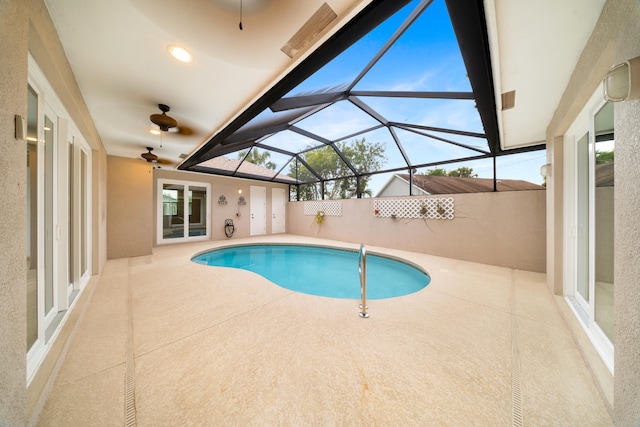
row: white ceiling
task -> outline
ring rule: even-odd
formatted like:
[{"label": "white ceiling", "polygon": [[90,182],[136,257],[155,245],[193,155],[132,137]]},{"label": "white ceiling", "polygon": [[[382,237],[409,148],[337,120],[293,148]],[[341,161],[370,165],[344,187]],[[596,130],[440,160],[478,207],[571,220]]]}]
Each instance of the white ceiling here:
[{"label": "white ceiling", "polygon": [[[189,154],[215,134],[297,64],[307,52],[291,60],[280,49],[325,1],[321,0],[243,0],[243,31],[239,29],[240,0],[82,0],[45,0],[79,85],[108,155],[138,158],[146,146],[153,146],[157,155],[178,165],[180,153]],[[581,52],[606,0],[485,0],[502,143],[504,149],[541,143],[545,138],[545,131]],[[158,112],[158,102],[171,106],[170,116],[195,132],[189,136],[169,132],[161,138],[148,133],[152,126],[148,116]],[[338,16],[323,35],[326,39],[371,0],[326,0]],[[173,43],[189,49],[196,59],[191,63],[183,64],[169,56],[167,49]],[[515,108],[501,112],[500,93],[516,90]]]},{"label": "white ceiling", "polygon": [[[502,148],[507,149],[544,143],[546,136],[546,127],[550,122],[577,62],[602,10],[605,0],[485,0],[485,10],[489,32],[499,125]],[[515,90],[515,108],[502,111],[501,94]]]}]

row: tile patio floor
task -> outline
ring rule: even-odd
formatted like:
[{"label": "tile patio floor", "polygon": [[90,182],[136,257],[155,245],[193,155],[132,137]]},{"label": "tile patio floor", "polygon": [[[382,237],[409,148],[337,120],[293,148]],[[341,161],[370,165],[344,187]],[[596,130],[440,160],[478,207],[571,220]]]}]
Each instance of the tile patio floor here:
[{"label": "tile patio floor", "polygon": [[[311,296],[283,289],[247,271],[202,266],[189,261],[194,253],[230,242],[207,242],[154,248],[152,256],[108,261],[98,282],[84,292],[92,292],[90,304],[74,337],[38,424],[42,426],[123,426],[128,416],[142,426],[220,425],[321,426],[503,426],[518,425],[520,412],[523,426],[606,426],[612,423],[580,353],[562,319],[554,298],[545,286],[545,275],[409,252],[372,247],[367,250],[403,257],[426,268],[433,282],[417,294],[369,302],[370,319],[360,319],[356,301]],[[325,244],[355,248],[359,245],[286,235],[235,240],[231,243],[274,242]],[[135,399],[126,399],[127,389]]]}]

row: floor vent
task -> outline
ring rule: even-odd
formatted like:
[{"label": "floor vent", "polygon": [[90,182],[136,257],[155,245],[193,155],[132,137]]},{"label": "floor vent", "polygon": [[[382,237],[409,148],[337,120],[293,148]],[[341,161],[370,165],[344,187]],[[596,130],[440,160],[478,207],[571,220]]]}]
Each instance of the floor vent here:
[{"label": "floor vent", "polygon": [[[137,424],[136,419],[135,396],[135,368],[134,361],[133,336],[132,294],[131,280],[127,280],[128,284],[127,305],[127,335],[125,367],[125,402],[124,415],[126,427],[135,427]],[[129,262],[130,266],[136,264],[130,257]],[[141,259],[135,259],[137,262]]]},{"label": "floor vent", "polygon": [[512,354],[512,423],[513,427],[523,427],[524,423],[523,418],[520,367],[520,358],[518,344],[518,332],[516,310],[516,299],[515,301],[516,289],[515,272],[512,270],[511,275],[512,288],[511,295],[511,310]]}]

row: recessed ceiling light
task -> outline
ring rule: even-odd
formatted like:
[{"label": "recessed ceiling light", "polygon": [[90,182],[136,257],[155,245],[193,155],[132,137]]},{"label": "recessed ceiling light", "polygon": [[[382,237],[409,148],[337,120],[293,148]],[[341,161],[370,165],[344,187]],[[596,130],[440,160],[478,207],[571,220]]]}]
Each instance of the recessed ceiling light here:
[{"label": "recessed ceiling light", "polygon": [[182,62],[190,62],[194,59],[193,58],[190,52],[189,52],[185,49],[181,47],[173,45],[172,45],[168,47],[168,50],[171,55],[178,60]]},{"label": "recessed ceiling light", "polygon": [[149,132],[154,135],[160,135],[161,133],[161,131],[157,129],[150,129]]}]

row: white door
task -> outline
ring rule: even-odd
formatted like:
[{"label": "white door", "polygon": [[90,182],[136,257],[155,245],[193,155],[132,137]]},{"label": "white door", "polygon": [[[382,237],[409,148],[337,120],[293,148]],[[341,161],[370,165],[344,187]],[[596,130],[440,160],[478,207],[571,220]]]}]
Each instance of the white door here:
[{"label": "white door", "polygon": [[261,186],[250,186],[250,236],[259,235],[266,235],[266,188]]},{"label": "white door", "polygon": [[285,233],[285,190],[281,188],[272,188],[272,234]]}]

